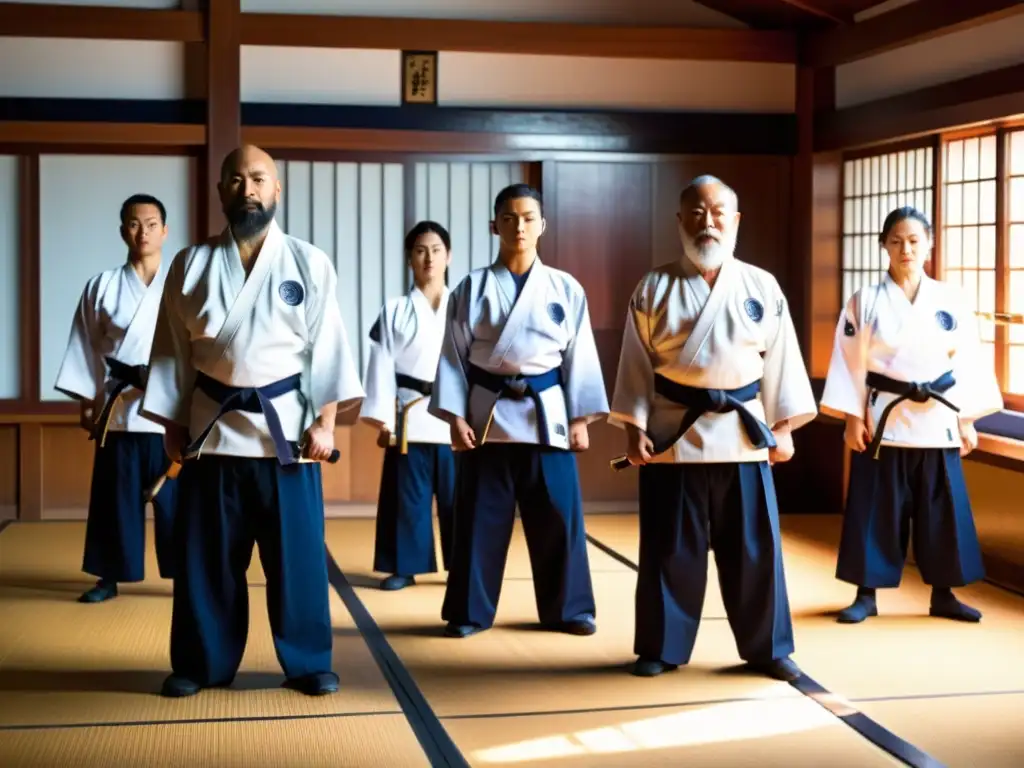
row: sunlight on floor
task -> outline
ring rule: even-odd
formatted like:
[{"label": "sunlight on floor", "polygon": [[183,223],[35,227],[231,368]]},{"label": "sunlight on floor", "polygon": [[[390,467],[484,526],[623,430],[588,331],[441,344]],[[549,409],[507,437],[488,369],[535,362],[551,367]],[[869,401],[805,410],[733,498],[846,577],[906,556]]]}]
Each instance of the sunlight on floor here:
[{"label": "sunlight on floor", "polygon": [[477,751],[474,755],[475,760],[485,763],[498,764],[545,760],[593,754],[606,754],[691,746],[723,742],[756,739],[808,731],[837,724],[835,718],[823,708],[810,705],[806,699],[792,698],[785,690],[773,685],[756,694],[754,699],[719,704],[672,714],[626,722],[613,726],[591,729],[510,744]]}]

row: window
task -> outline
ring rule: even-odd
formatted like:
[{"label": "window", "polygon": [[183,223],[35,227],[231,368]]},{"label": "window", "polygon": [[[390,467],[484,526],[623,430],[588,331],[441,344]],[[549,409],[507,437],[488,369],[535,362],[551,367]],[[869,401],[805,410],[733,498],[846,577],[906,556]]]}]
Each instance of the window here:
[{"label": "window", "polygon": [[878,282],[888,267],[888,258],[878,241],[884,219],[893,209],[908,205],[916,207],[931,219],[934,196],[933,163],[933,148],[927,146],[848,160],[844,163],[842,295],[843,305],[860,288]]},{"label": "window", "polygon": [[[975,311],[994,314],[997,310],[996,294],[997,170],[997,135],[989,135],[945,142],[943,149],[943,202],[941,256],[943,279],[962,286]],[[990,364],[996,367],[996,324],[990,320],[980,320],[981,338]]]},{"label": "window", "polygon": [[943,141],[941,235],[938,259],[940,279],[962,285],[979,315],[980,334],[1005,396],[1007,407],[1024,411],[1024,257],[1024,128],[1000,128]]},{"label": "window", "polygon": [[[1008,169],[1009,215],[1008,259],[1009,265],[1009,305],[1006,310],[1011,314],[1024,315],[1024,130],[1016,130],[1009,135]],[[1024,325],[1014,324],[1009,327],[1009,353],[1008,358],[1009,380],[1004,388],[1011,393],[1024,393]]]}]

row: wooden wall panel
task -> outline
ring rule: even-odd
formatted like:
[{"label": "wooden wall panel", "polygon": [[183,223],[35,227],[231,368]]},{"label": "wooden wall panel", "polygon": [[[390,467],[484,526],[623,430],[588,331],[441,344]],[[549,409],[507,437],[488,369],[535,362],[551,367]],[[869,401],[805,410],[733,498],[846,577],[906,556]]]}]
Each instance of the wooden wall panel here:
[{"label": "wooden wall panel", "polygon": [[18,426],[0,426],[0,520],[14,519],[17,513],[18,475]]},{"label": "wooden wall panel", "polygon": [[842,156],[838,153],[815,154],[813,171],[812,246],[810,274],[806,277],[810,282],[810,334],[809,367],[812,378],[822,378],[826,376],[831,355],[835,331],[841,307],[840,290],[842,275],[841,251],[842,175]]},{"label": "wooden wall panel", "polygon": [[95,445],[79,426],[70,424],[47,424],[42,426],[42,441],[43,519],[85,519],[88,504]]}]

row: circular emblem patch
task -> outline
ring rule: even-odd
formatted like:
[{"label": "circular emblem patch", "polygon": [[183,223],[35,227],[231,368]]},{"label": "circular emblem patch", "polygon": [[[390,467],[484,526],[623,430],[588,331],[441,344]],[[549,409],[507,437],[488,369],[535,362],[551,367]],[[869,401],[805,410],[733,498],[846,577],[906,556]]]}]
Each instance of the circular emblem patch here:
[{"label": "circular emblem patch", "polygon": [[550,318],[557,324],[561,324],[565,318],[565,313],[563,307],[557,303],[552,303],[548,305],[547,310]]},{"label": "circular emblem patch", "polygon": [[957,326],[956,321],[952,314],[943,310],[937,311],[935,316],[938,323],[941,328],[946,331],[953,331]]},{"label": "circular emblem patch", "polygon": [[287,304],[291,306],[297,306],[302,303],[304,296],[304,289],[297,281],[289,280],[282,283],[279,288],[279,294],[282,300]]},{"label": "circular emblem patch", "polygon": [[759,323],[763,319],[764,311],[763,305],[757,300],[749,297],[744,303],[744,308],[748,316],[755,322]]}]

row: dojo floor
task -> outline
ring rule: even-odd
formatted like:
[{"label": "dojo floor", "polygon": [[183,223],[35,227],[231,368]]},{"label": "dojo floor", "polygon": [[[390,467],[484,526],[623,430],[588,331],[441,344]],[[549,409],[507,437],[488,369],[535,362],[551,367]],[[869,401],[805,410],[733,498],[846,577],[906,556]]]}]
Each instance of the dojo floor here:
[{"label": "dojo floor", "polygon": [[118,599],[92,606],[74,601],[92,581],[79,571],[84,522],[13,523],[0,533],[0,767],[278,766],[387,767],[438,765],[647,766],[867,767],[892,765],[1005,767],[1024,765],[1024,598],[985,584],[959,591],[962,598],[986,612],[980,626],[927,618],[928,591],[911,568],[901,589],[879,593],[880,617],[856,626],[839,626],[830,614],[850,602],[851,590],[833,579],[838,517],[784,517],[786,569],[796,627],[796,659],[808,676],[792,685],[747,675],[738,664],[712,567],[701,630],[691,667],[650,680],[630,676],[637,523],[634,515],[595,514],[587,517],[599,632],[586,639],[536,631],[532,585],[525,546],[517,525],[495,629],[465,640],[444,639],[439,616],[444,577],[421,578],[421,585],[396,593],[381,593],[371,572],[373,520],[329,519],[327,525],[335,637],[334,668],[343,681],[340,694],[314,700],[282,688],[264,603],[263,576],[256,555],[250,572],[251,630],[242,669],[233,689],[208,691],[186,700],[167,700],[155,695],[167,671],[171,584],[152,577],[142,584],[124,586]]}]

